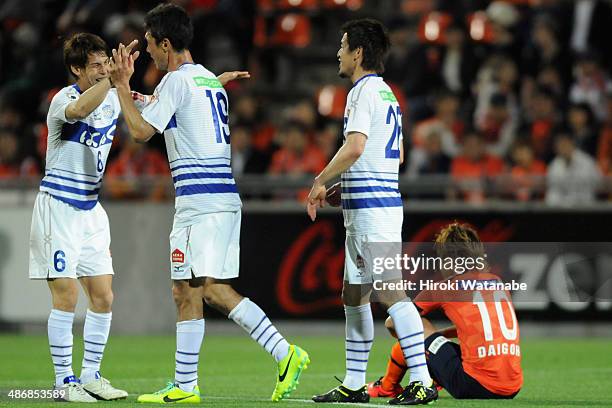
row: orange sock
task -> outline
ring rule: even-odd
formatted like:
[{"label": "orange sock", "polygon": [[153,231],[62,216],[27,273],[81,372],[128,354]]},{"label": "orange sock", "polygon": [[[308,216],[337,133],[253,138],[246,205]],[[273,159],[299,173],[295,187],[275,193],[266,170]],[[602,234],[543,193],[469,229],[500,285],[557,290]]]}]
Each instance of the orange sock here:
[{"label": "orange sock", "polygon": [[396,342],[392,348],[385,375],[382,380],[382,388],[387,391],[391,391],[397,383],[399,385],[407,370],[404,355],[399,342]]}]

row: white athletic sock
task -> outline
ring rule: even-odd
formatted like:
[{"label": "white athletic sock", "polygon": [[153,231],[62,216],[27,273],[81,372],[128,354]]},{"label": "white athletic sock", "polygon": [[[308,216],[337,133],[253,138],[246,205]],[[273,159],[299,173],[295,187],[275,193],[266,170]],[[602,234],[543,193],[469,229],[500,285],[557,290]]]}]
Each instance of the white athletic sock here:
[{"label": "white athletic sock", "polygon": [[84,338],[84,351],[81,374],[80,378],[82,383],[86,384],[94,380],[99,377],[99,371],[106,343],[108,339],[112,317],[112,313],[96,313],[88,309],[86,315],[83,334]]},{"label": "white athletic sock", "polygon": [[251,338],[258,342],[266,351],[272,355],[277,362],[279,362],[286,357],[289,351],[289,344],[271,322],[262,309],[248,298],[244,298],[229,314],[227,318],[231,319],[249,333]]},{"label": "white athletic sock", "polygon": [[204,319],[195,320],[181,321],[176,324],[177,330],[176,339],[177,345],[176,352],[175,381],[181,390],[188,392],[192,392],[198,381],[198,370],[199,354],[205,331],[205,323]]},{"label": "white athletic sock", "polygon": [[346,373],[342,385],[352,390],[356,390],[364,386],[366,382],[366,373],[369,353],[373,343],[374,335],[374,327],[372,314],[370,304],[356,306],[344,306],[346,319],[346,337],[345,341],[346,357]]},{"label": "white athletic sock", "polygon": [[426,386],[430,386],[432,382],[427,366],[425,354],[424,343],[423,324],[420,316],[416,308],[412,302],[408,301],[400,301],[391,306],[388,311],[393,321],[396,333],[406,361],[407,366],[410,371],[410,382],[416,381],[420,381]]},{"label": "white athletic sock", "polygon": [[72,352],[73,340],[72,329],[74,317],[74,313],[52,309],[48,319],[48,337],[51,354],[55,372],[55,382],[56,386],[61,386],[65,378],[73,376],[72,363]]}]

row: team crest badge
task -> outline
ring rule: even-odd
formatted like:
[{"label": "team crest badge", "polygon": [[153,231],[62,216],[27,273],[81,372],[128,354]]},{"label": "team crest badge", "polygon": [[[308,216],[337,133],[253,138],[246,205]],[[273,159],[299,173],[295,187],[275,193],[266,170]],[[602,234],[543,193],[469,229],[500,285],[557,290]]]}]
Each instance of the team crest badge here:
[{"label": "team crest badge", "polygon": [[113,107],[110,105],[106,105],[102,107],[102,111],[103,115],[106,119],[109,119],[113,117],[114,111]]}]

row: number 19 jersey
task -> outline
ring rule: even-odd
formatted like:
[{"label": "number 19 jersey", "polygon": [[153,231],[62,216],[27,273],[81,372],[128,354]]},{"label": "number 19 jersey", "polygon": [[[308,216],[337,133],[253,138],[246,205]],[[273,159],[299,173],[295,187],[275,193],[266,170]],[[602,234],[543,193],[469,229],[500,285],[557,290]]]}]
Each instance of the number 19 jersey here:
[{"label": "number 19 jersey", "polygon": [[402,200],[399,190],[398,181],[401,135],[401,113],[399,105],[392,91],[382,78],[374,74],[365,76],[356,82],[348,94],[344,117],[344,139],[352,132],[358,132],[367,136],[365,148],[359,159],[345,172],[341,175],[342,207],[347,235],[359,235],[375,233],[401,232],[403,220]]},{"label": "number 19 jersey", "polygon": [[159,132],[164,134],[169,163],[176,192],[175,206],[176,210],[174,225],[178,227],[193,225],[204,214],[240,210],[241,203],[230,166],[231,157],[230,136],[228,122],[229,106],[226,92],[214,74],[199,64],[185,63],[175,71],[167,73],[156,88],[152,100],[142,113],[143,118]]}]

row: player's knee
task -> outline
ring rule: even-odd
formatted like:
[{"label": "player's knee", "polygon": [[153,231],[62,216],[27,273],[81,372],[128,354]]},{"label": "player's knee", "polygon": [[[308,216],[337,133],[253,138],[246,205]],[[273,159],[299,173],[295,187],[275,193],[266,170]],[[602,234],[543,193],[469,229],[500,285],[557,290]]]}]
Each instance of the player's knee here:
[{"label": "player's knee", "polygon": [[110,312],[114,298],[114,293],[110,289],[101,293],[92,294],[91,303],[95,312]]}]

